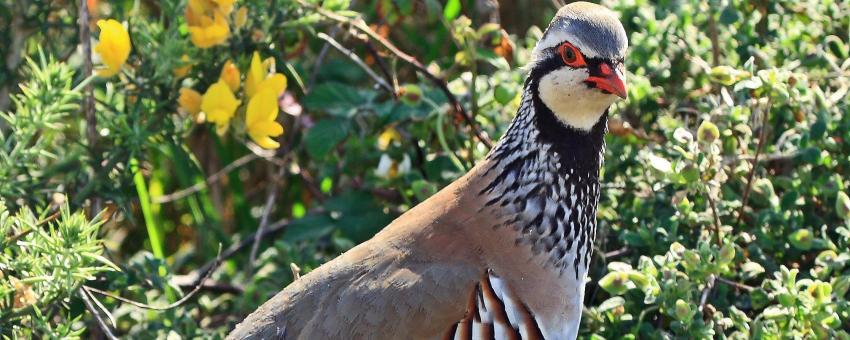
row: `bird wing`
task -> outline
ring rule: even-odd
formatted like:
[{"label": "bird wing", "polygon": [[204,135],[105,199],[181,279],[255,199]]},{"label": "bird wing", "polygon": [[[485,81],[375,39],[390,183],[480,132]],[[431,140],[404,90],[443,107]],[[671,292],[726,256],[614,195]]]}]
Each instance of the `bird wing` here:
[{"label": "bird wing", "polygon": [[468,174],[401,216],[373,238],[298,279],[244,320],[228,337],[232,339],[256,338],[271,339],[412,339],[439,338],[447,334],[457,322],[468,318],[475,290],[486,268],[481,258],[481,248],[467,233],[471,227],[492,222],[479,220],[477,209],[468,208],[479,204],[468,200],[477,200],[478,185],[481,164]]}]

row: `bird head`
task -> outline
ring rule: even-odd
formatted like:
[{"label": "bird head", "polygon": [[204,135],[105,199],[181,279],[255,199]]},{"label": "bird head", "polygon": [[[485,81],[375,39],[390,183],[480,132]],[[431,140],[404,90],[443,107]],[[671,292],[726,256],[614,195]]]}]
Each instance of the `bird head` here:
[{"label": "bird head", "polygon": [[598,121],[602,115],[616,100],[627,97],[626,86],[624,82],[624,59],[628,43],[626,33],[616,14],[604,7],[586,2],[575,2],[561,8],[557,13],[533,51],[530,66],[530,84],[536,87],[535,91],[541,101],[564,124],[579,130],[590,130]]}]

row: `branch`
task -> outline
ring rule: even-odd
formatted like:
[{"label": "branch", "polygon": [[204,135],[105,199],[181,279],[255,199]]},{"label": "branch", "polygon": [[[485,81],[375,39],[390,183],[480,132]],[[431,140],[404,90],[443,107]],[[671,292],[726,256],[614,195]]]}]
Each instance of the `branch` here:
[{"label": "branch", "polygon": [[[118,339],[112,332],[110,327],[106,323],[100,315],[91,301],[95,298],[89,295],[90,293],[85,289],[85,285],[78,292],[82,299],[87,309],[94,317],[99,327],[102,331],[107,339],[114,340]],[[85,0],[81,1],[85,3]]]},{"label": "branch", "polygon": [[[234,255],[243,249],[253,244],[256,233],[249,235],[243,240],[240,243],[232,245],[221,254],[221,259],[226,259]],[[263,231],[262,236],[266,237],[284,230],[288,226],[291,221],[288,219],[284,218],[270,225]],[[191,277],[199,277],[201,273],[209,273],[210,276],[217,268],[218,259],[214,262],[209,262],[202,266],[197,270],[192,273],[188,274]],[[195,284],[203,281],[203,279],[196,279]]]},{"label": "branch", "polygon": [[249,277],[253,276],[253,270],[260,244],[262,240],[264,232],[268,225],[268,220],[275,202],[278,191],[277,185],[275,185],[281,177],[285,176],[286,170],[286,166],[281,166],[273,180],[274,184],[270,186],[263,212],[258,229],[254,236],[252,248],[250,253],[248,265],[246,270]]},{"label": "branch", "polygon": [[[244,293],[244,288],[241,286],[228,283],[218,282],[206,280],[201,283],[200,282],[201,290],[216,293],[229,293],[238,295]],[[174,275],[171,282],[182,289],[189,290],[193,289],[198,285],[197,278],[190,275]]]},{"label": "branch", "polygon": [[747,178],[747,183],[742,198],[742,204],[739,210],[736,222],[736,225],[740,224],[743,217],[744,211],[748,201],[752,187],[755,171],[759,161],[759,157],[762,151],[766,139],[768,124],[768,116],[771,106],[768,102],[768,105],[762,113],[762,126],[759,137],[757,148],[750,171]]},{"label": "branch", "polygon": [[256,159],[261,158],[257,154],[251,153],[245,155],[234,161],[212,175],[207,177],[205,181],[197,183],[190,187],[166,195],[153,198],[154,203],[160,204],[175,201],[186,197],[202,190],[206,189],[208,185],[213,183],[219,180],[230,172]]},{"label": "branch", "polygon": [[[97,119],[94,108],[93,88],[90,82],[84,86],[82,107],[86,121],[86,134],[90,156],[91,166],[95,174],[99,165],[99,157],[97,153]],[[88,1],[84,0],[80,0],[78,23],[79,25],[79,39],[82,46],[83,64],[83,77],[87,78],[91,76],[93,67],[91,56],[91,33],[89,27],[89,16]],[[91,213],[93,215],[100,211],[100,199],[96,196],[92,198]],[[90,180],[97,180],[94,177]]]},{"label": "branch", "polygon": [[716,241],[718,246],[722,246],[721,223],[715,201],[711,194],[710,188],[706,194],[706,196],[708,201],[712,212],[714,222],[714,226],[716,237]]},{"label": "branch", "polygon": [[[326,57],[329,50],[329,44],[325,43],[319,53],[315,59],[311,73],[307,83],[304,89],[304,93],[307,94],[311,91],[315,83],[322,65]],[[339,27],[333,27],[330,33],[332,36],[336,36],[339,30]]]},{"label": "branch", "polygon": [[412,66],[420,73],[441,89],[446,96],[453,107],[456,113],[460,114],[472,130],[476,137],[489,148],[492,148],[493,142],[482,133],[472,118],[460,103],[457,98],[449,89],[446,81],[437,76],[432,73],[414,57],[403,52],[386,39],[375,32],[360,18],[353,19],[330,12],[312,4],[307,3],[302,0],[298,0],[298,3],[305,7],[313,9],[319,14],[331,20],[341,24],[348,25],[364,33],[372,40],[376,41],[398,58],[404,62]]},{"label": "branch", "polygon": [[175,302],[165,306],[154,306],[142,303],[116,295],[115,294],[84,285],[81,288],[90,294],[95,293],[112,298],[119,301],[132,305],[139,308],[145,309],[162,311],[171,309],[181,305],[190,299],[201,290],[203,282],[207,280],[217,268],[220,264],[222,260],[221,245],[219,245],[218,254],[214,263],[205,273],[199,282],[195,286],[195,288],[182,298]]},{"label": "branch", "polygon": [[397,96],[393,88],[382,78],[377,74],[356,54],[352,51],[346,48],[327,34],[321,32],[316,35],[321,39],[325,41],[331,46],[335,48],[364,70],[377,84],[386,90],[395,97]]},{"label": "branch", "polygon": [[709,294],[713,288],[715,284],[715,282],[716,276],[712,274],[708,277],[708,281],[705,288],[703,290],[701,294],[700,303],[699,307],[705,314],[706,303],[707,305],[707,299]]},{"label": "branch", "polygon": [[720,282],[734,287],[745,291],[750,292],[756,289],[757,288],[748,285],[732,281],[718,276],[716,280]]}]

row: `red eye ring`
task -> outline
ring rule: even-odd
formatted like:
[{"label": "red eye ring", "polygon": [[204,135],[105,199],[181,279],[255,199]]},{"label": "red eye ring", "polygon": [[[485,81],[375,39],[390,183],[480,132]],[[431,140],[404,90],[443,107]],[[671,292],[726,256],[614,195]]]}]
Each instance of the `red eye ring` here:
[{"label": "red eye ring", "polygon": [[571,67],[576,68],[585,67],[586,63],[579,49],[573,46],[570,42],[565,42],[559,46],[558,49],[560,55],[565,64]]}]

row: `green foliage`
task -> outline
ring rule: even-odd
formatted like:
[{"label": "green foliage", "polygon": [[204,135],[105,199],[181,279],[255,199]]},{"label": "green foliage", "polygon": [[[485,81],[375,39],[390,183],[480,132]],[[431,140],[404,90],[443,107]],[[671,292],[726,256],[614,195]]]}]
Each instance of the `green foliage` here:
[{"label": "green foliage", "polygon": [[118,269],[111,261],[104,257],[102,243],[97,234],[102,222],[101,216],[96,216],[90,221],[81,213],[72,213],[66,202],[53,215],[47,216],[48,210],[37,217],[28,207],[23,207],[16,213],[9,212],[4,202],[0,200],[0,244],[0,333],[5,337],[21,338],[34,336],[56,338],[78,338],[85,330],[79,322],[83,315],[80,310],[75,295],[81,285],[103,272]]},{"label": "green foliage", "polygon": [[11,112],[0,112],[0,158],[0,196],[13,203],[18,198],[42,201],[45,193],[54,183],[48,183],[51,179],[55,180],[61,177],[62,168],[74,160],[60,159],[60,155],[72,151],[64,144],[66,139],[64,133],[68,116],[77,109],[80,96],[78,88],[72,88],[74,73],[68,65],[50,60],[43,54],[39,54],[39,62],[27,58],[26,71],[28,82],[20,84],[20,93],[10,97],[15,109]]},{"label": "green foliage", "polygon": [[[153,306],[165,306],[181,297],[216,255],[217,245],[239,246],[210,277],[209,287],[176,308],[149,311],[110,297],[92,296],[112,318],[105,323],[119,335],[133,338],[218,337],[299,274],[309,271],[373,235],[394,218],[459,177],[490,150],[454,105],[455,97],[484,137],[498,139],[516,111],[531,50],[556,9],[549,2],[502,2],[502,25],[488,21],[492,13],[475,1],[275,1],[239,0],[226,20],[229,34],[224,44],[201,49],[192,43],[186,2],[91,1],[95,16],[125,22],[134,48],[119,74],[110,78],[85,78],[77,47],[76,4],[0,6],[0,34],[13,44],[0,46],[8,61],[34,55],[45,42],[45,51],[23,65],[0,70],[0,89],[14,93],[0,117],[0,197],[18,214],[0,213],[3,242],[0,255],[0,333],[8,337],[92,336],[99,326],[80,298],[82,284]],[[612,107],[598,218],[599,226],[580,336],[584,338],[850,338],[850,199],[846,182],[850,165],[850,117],[846,98],[850,85],[850,7],[842,2],[609,0],[602,3],[619,12],[631,43],[626,63],[629,98]],[[224,133],[177,103],[183,88],[202,93],[218,80],[228,60],[244,75],[235,97],[246,105],[245,78],[255,50],[289,81],[277,120],[285,129],[278,150],[263,150],[248,137],[245,109],[238,109]],[[89,145],[79,89],[90,82],[94,89],[98,139]],[[263,236],[254,261],[249,251],[260,223],[275,232]],[[43,222],[65,193],[69,202],[55,221]],[[97,210],[106,206],[107,214],[87,220],[69,211]],[[384,46],[387,40],[417,61],[433,78],[415,69],[420,65]],[[344,51],[326,44],[318,31],[336,40]],[[32,301],[26,308],[13,307],[16,296]],[[38,219],[27,207],[49,206]],[[109,250],[102,256],[100,238]]]}]

